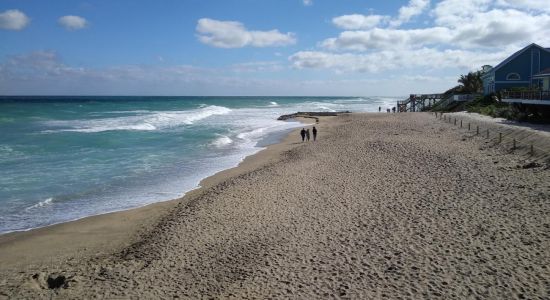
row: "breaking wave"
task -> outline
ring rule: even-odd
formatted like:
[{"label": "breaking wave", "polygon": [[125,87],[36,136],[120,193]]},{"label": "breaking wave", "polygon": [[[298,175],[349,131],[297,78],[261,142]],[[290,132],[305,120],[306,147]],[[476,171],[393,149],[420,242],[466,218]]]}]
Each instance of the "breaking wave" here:
[{"label": "breaking wave", "polygon": [[54,121],[47,122],[46,125],[56,129],[44,131],[47,132],[56,132],[63,131],[93,133],[97,132],[123,130],[148,131],[168,129],[188,125],[215,115],[222,115],[230,113],[231,109],[221,106],[212,105],[197,109],[186,111],[176,111],[154,112],[147,113],[137,112],[137,115],[112,118],[105,118],[86,120]]},{"label": "breaking wave", "polygon": [[227,136],[225,136],[223,135],[216,139],[212,144],[217,147],[221,147],[226,146],[233,143],[233,140]]},{"label": "breaking wave", "polygon": [[50,205],[53,203],[53,198],[48,198],[35,204],[31,206],[26,208],[26,210],[30,210],[32,209],[39,208]]}]

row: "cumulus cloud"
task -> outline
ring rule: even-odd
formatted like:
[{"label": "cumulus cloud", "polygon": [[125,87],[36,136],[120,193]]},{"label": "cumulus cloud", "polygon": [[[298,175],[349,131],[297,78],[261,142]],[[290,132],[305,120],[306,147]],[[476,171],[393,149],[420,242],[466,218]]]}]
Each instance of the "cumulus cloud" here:
[{"label": "cumulus cloud", "polygon": [[445,0],[438,3],[432,13],[435,18],[435,23],[442,26],[449,26],[454,27],[462,25],[467,21],[477,15],[485,11],[489,10],[491,4],[494,0]]},{"label": "cumulus cloud", "polygon": [[364,51],[376,49],[390,49],[398,47],[410,47],[414,45],[419,46],[451,42],[452,38],[451,32],[448,28],[442,27],[434,27],[432,28],[418,29],[408,30],[375,28],[368,31],[344,31],[336,38],[330,38],[325,40],[320,44],[324,47],[331,50],[347,50]]},{"label": "cumulus cloud", "polygon": [[285,67],[281,62],[271,61],[258,61],[217,68],[205,68],[188,65],[122,65],[103,68],[84,68],[67,65],[55,51],[36,51],[31,53],[9,56],[0,62],[0,94],[14,95],[19,94],[52,94],[125,95],[131,94],[142,95],[242,95],[247,93],[260,94],[284,94],[289,90],[281,88],[282,82],[269,79],[259,79],[256,72],[275,72],[281,70]]},{"label": "cumulus cloud", "polygon": [[394,27],[400,26],[402,24],[408,22],[412,18],[423,13],[430,5],[430,0],[410,0],[407,6],[404,6],[399,9],[399,13],[398,17],[390,22],[390,25]]},{"label": "cumulus cloud", "polygon": [[497,5],[505,7],[509,7],[522,9],[526,9],[536,11],[541,11],[550,12],[550,7],[547,2],[539,0],[497,0]]},{"label": "cumulus cloud", "polygon": [[[452,42],[463,47],[492,47],[510,45],[520,47],[533,42],[543,44],[550,43],[550,15],[546,13],[532,13],[527,9],[522,10],[492,6],[492,0],[446,0],[439,3],[433,11],[435,18],[435,23],[441,26],[445,26],[453,31],[453,38]],[[460,7],[454,6],[460,3]]]},{"label": "cumulus cloud", "polygon": [[0,13],[0,29],[13,30],[21,30],[27,26],[30,22],[30,18],[26,16],[23,12],[18,10],[14,9],[12,10],[8,10]]},{"label": "cumulus cloud", "polygon": [[514,45],[519,46],[535,42],[544,44],[550,42],[550,15],[531,15],[527,13],[511,9],[509,10],[493,10],[477,14],[468,19],[468,22],[462,25],[456,25],[454,42],[458,43],[464,47],[495,47],[507,45]]},{"label": "cumulus cloud", "polygon": [[301,0],[303,1],[303,5],[308,6],[314,5],[313,4],[313,0]]},{"label": "cumulus cloud", "polygon": [[[392,27],[384,28],[375,27],[361,30],[361,15],[353,17],[345,16],[336,18],[332,21],[338,20],[339,27],[350,30],[341,32],[337,37],[329,38],[319,43],[323,48],[334,51],[366,51],[392,49],[396,47],[407,48],[437,47],[467,49],[501,47],[522,47],[533,42],[543,45],[550,44],[550,14],[541,12],[534,13],[528,9],[522,10],[495,5],[494,0],[443,0],[436,5],[431,14],[434,25],[429,27],[408,29],[397,29]],[[372,26],[373,23],[363,27]]]},{"label": "cumulus cloud", "polygon": [[71,31],[78,30],[82,29],[88,26],[88,23],[86,19],[82,17],[78,16],[70,15],[66,15],[68,16],[63,16],[58,19],[58,23],[66,29]]},{"label": "cumulus cloud", "polygon": [[289,57],[290,62],[297,68],[328,69],[340,72],[370,72],[374,73],[383,71],[394,70],[409,70],[421,67],[434,69],[445,68],[464,68],[475,69],[484,64],[493,64],[507,57],[510,53],[506,51],[492,52],[486,52],[448,49],[444,50],[439,50],[432,48],[420,48],[422,49],[399,50],[386,50],[363,54],[351,53],[335,53],[316,51],[301,51]]},{"label": "cumulus cloud", "polygon": [[[456,77],[437,76],[433,78],[420,76],[415,72],[410,76],[402,72],[397,76],[388,75],[371,77],[364,75],[359,78],[353,75],[347,78],[340,74],[317,80],[289,78],[271,79],[258,76],[256,72],[274,72],[288,67],[283,62],[273,61],[260,61],[245,63],[219,68],[204,68],[188,65],[123,65],[104,68],[80,68],[65,64],[55,51],[37,51],[35,52],[7,57],[0,65],[0,94],[49,95],[69,94],[104,95],[242,95],[258,94],[269,95],[347,95],[354,96],[363,94],[378,95],[404,95],[413,90],[419,92],[436,92],[456,83]],[[349,63],[344,59],[335,59],[326,65],[353,65],[354,60],[351,56]],[[362,68],[367,69],[365,63],[375,61],[375,58],[365,58]],[[399,86],[394,85],[396,81],[400,82]],[[334,55],[327,52],[327,56]]]},{"label": "cumulus cloud", "polygon": [[332,23],[336,26],[343,29],[350,30],[369,29],[375,27],[384,21],[388,19],[388,16],[376,15],[370,15],[353,14],[349,15],[345,15],[333,18]]},{"label": "cumulus cloud", "polygon": [[246,29],[242,23],[233,21],[221,21],[205,18],[201,18],[198,22],[196,29],[198,34],[198,38],[202,43],[216,47],[225,48],[239,48],[247,46],[258,47],[283,46],[297,43],[293,33],[288,33],[284,34],[275,29],[268,31],[253,31]]}]

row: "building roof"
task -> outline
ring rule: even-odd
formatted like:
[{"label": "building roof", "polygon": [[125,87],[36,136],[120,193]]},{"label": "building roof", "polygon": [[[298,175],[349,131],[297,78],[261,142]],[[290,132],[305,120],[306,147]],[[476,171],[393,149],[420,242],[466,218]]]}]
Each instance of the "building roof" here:
[{"label": "building roof", "polygon": [[534,43],[531,44],[516,52],[506,59],[496,66],[491,69],[490,72],[496,71],[497,70],[511,61],[532,47],[534,47],[538,48],[543,51],[550,53],[550,48],[545,48],[538,45]]}]

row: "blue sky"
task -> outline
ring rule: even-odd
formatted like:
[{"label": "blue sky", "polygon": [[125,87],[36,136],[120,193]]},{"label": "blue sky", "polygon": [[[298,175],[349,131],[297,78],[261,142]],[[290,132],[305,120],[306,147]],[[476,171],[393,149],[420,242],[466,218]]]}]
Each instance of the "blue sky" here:
[{"label": "blue sky", "polygon": [[541,0],[431,0],[379,1],[340,0],[258,0],[86,1],[0,0],[0,94],[125,95],[364,95],[399,96],[415,93],[440,92],[455,85],[458,76],[487,64],[496,64],[514,52],[533,42],[550,48],[550,8]]}]

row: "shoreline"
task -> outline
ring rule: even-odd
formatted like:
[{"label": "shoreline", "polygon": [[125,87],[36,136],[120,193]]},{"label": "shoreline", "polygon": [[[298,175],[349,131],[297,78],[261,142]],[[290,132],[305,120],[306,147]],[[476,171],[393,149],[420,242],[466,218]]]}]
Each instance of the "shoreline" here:
[{"label": "shoreline", "polygon": [[[40,227],[17,231],[8,232],[0,234],[0,262],[3,267],[23,267],[41,264],[48,260],[51,265],[68,257],[87,257],[95,253],[102,255],[118,251],[132,244],[139,234],[145,232],[179,203],[184,203],[190,201],[209,188],[230,178],[247,172],[266,164],[275,159],[277,155],[292,147],[291,143],[294,139],[298,140],[299,128],[293,128],[277,142],[263,146],[264,148],[253,154],[245,157],[235,166],[228,169],[222,170],[202,179],[196,188],[188,191],[181,197],[156,202],[133,208],[93,215]],[[308,126],[315,124],[311,119],[298,117],[294,119]]]},{"label": "shoreline", "polygon": [[228,170],[217,179],[213,177],[185,201],[177,202],[149,226],[142,224],[144,230],[125,246],[103,248],[101,253],[78,257],[71,256],[33,266],[0,269],[0,296],[15,298],[222,298],[297,298],[301,299],[342,298],[367,299],[386,298],[501,299],[520,298],[535,299],[548,297],[547,280],[550,276],[550,239],[548,235],[550,203],[550,170],[545,164],[523,167],[532,159],[517,152],[507,151],[479,136],[438,120],[426,113],[388,114],[344,114],[319,125],[321,136],[316,142],[302,143],[297,133],[279,148],[263,153],[265,160],[252,159],[241,165],[241,171]]}]

